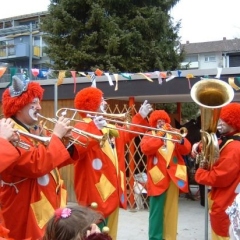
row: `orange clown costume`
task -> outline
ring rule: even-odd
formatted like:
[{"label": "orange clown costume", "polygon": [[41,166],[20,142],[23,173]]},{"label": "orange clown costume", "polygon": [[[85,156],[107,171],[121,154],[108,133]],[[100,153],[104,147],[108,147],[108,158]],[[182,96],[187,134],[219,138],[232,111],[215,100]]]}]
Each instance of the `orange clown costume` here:
[{"label": "orange clown costume", "polygon": [[[2,171],[1,176],[0,200],[2,205],[2,212],[6,227],[10,230],[9,237],[19,240],[26,239],[40,239],[43,235],[45,225],[53,214],[55,209],[66,205],[66,191],[63,185],[63,181],[59,174],[58,168],[74,162],[78,157],[76,150],[72,155],[72,158],[59,137],[53,134],[48,147],[40,143],[36,143],[28,137],[20,135],[20,140],[29,145],[30,149],[17,148],[21,155],[16,162],[6,169]],[[29,128],[13,116],[36,98],[42,99],[43,90],[39,84],[31,81],[26,87],[25,85],[21,93],[21,88],[16,90],[10,89],[21,85],[18,78],[12,86],[4,91],[2,98],[4,117],[11,117],[16,123],[14,128],[25,132],[29,132]],[[11,95],[11,91],[17,93],[15,97]],[[12,151],[10,147],[8,151]]]},{"label": "orange clown costume", "polygon": [[[143,137],[140,144],[141,150],[147,157],[147,190],[149,198],[149,231],[148,235],[150,240],[160,240],[164,239],[169,240],[176,240],[177,234],[178,210],[178,205],[179,189],[183,192],[188,192],[188,183],[187,172],[184,160],[182,156],[188,154],[191,150],[191,143],[186,139],[182,139],[181,144],[170,140],[164,140],[163,137],[168,139],[179,140],[174,136],[164,132],[159,129],[159,131],[152,131]],[[164,125],[162,129],[168,130],[170,121],[168,114],[163,110],[156,110],[150,114],[149,123],[151,127],[156,128],[158,121],[163,121]],[[160,137],[158,138],[148,135],[157,135]]]},{"label": "orange clown costume", "polygon": [[[109,228],[112,239],[116,239],[117,235],[118,215],[119,207],[126,208],[127,204],[126,189],[125,160],[125,144],[130,142],[137,134],[119,130],[106,128],[99,130],[91,119],[86,117],[86,115],[82,114],[84,122],[76,124],[75,128],[97,135],[102,136],[107,133],[108,139],[102,148],[96,140],[89,138],[89,142],[87,143],[87,147],[78,146],[80,160],[74,164],[74,184],[77,201],[81,204],[88,206],[95,202],[98,204],[97,210],[101,212],[107,220],[107,224]],[[103,97],[102,91],[96,88],[90,87],[82,90],[76,95],[75,102],[75,108],[81,110],[97,112]],[[148,125],[147,121],[138,112],[131,121],[135,124]],[[144,132],[143,128],[130,126],[129,130],[135,130],[139,132]],[[85,142],[84,137],[80,137],[79,140]]]},{"label": "orange clown costume", "polygon": [[[1,159],[0,166],[0,173],[1,173],[11,165],[18,160],[19,156],[20,156],[20,152],[8,141],[7,140],[0,137],[0,143],[1,147],[0,152]],[[4,221],[2,215],[1,208],[0,209],[0,238],[4,238],[3,239],[8,237],[9,230],[4,227],[5,226]],[[1,206],[1,202],[0,201],[0,206]],[[0,190],[1,192],[1,188]]]},{"label": "orange clown costume", "polygon": [[229,239],[229,227],[230,223],[229,218],[225,211],[232,203],[235,197],[240,191],[240,122],[239,118],[240,114],[240,103],[231,103],[221,109],[220,118],[230,126],[234,127],[236,131],[223,136],[223,134],[219,140],[220,156],[218,160],[217,159],[210,170],[207,170],[200,168],[196,171],[195,180],[199,183],[207,186],[211,186],[211,190],[208,195],[210,220],[212,231],[212,240],[224,240]]}]

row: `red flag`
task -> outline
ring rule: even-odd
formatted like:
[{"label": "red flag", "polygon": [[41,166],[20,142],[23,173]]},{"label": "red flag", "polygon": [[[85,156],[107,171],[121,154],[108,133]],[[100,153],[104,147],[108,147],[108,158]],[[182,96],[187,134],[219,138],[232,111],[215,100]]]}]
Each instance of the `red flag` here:
[{"label": "red flag", "polygon": [[76,91],[76,71],[71,71],[72,76],[74,81],[74,94]]}]

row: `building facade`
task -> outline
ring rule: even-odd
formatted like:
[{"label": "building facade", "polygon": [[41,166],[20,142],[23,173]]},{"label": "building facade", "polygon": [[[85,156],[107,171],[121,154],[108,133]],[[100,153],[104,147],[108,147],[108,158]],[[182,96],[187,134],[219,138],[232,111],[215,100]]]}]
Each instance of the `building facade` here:
[{"label": "building facade", "polygon": [[224,37],[223,40],[217,41],[204,42],[194,43],[187,42],[181,46],[185,53],[185,58],[181,65],[183,69],[204,69],[223,68],[240,67],[240,39],[232,39],[228,40]]}]

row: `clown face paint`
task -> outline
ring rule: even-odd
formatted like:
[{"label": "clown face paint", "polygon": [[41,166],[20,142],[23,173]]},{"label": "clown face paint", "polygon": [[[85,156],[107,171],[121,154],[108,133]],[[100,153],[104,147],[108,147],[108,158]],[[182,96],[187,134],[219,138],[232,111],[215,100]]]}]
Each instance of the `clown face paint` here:
[{"label": "clown face paint", "polygon": [[157,126],[155,127],[159,129],[162,128],[165,124],[165,120],[160,119],[160,120],[157,121]]},{"label": "clown face paint", "polygon": [[107,102],[103,99],[105,98],[102,98],[99,108],[99,112],[104,113],[106,113]]},{"label": "clown face paint", "polygon": [[18,120],[19,120],[24,124],[28,126],[32,126],[38,121],[38,117],[37,115],[41,109],[40,100],[38,98],[34,98],[32,102],[28,104],[19,111],[16,116]]},{"label": "clown face paint", "polygon": [[37,98],[34,98],[32,102],[31,104],[30,102],[29,116],[35,121],[39,120],[38,119],[38,118],[37,114],[39,109],[41,109],[40,102],[41,101]]}]

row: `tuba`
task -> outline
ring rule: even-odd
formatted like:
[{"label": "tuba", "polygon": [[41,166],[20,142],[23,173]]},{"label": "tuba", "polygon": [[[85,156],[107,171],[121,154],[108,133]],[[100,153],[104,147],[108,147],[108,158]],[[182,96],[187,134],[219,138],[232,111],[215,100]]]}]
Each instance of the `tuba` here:
[{"label": "tuba", "polygon": [[201,140],[203,145],[202,152],[200,155],[200,159],[204,162],[207,162],[208,169],[211,169],[213,164],[219,157],[219,149],[218,140],[216,135],[218,122],[221,110],[221,108],[231,102],[234,96],[234,92],[232,87],[227,83],[221,80],[213,79],[205,79],[199,81],[192,86],[191,91],[191,97],[196,104],[199,105],[201,113]]}]

